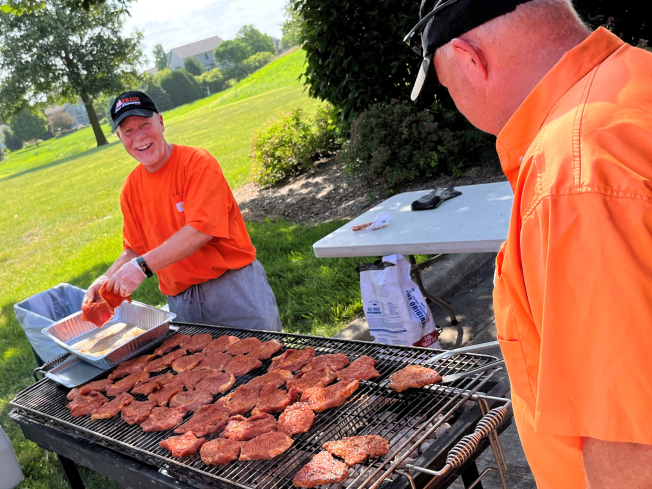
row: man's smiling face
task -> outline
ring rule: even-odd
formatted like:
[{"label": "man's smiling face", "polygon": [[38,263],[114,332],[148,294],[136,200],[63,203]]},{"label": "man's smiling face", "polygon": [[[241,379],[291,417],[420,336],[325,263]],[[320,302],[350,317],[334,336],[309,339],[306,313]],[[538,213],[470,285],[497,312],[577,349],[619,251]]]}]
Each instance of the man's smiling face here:
[{"label": "man's smiling face", "polygon": [[150,118],[139,116],[131,116],[124,119],[120,124],[116,132],[128,153],[138,161],[143,164],[148,172],[154,172],[161,168],[167,160],[167,144],[163,136],[165,129],[162,116],[156,113]]}]

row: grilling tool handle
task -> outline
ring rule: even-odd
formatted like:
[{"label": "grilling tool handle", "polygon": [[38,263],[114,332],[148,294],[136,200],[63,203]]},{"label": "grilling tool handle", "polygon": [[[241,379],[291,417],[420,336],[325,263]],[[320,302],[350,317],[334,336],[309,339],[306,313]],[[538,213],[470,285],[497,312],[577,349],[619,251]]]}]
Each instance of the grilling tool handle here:
[{"label": "grilling tool handle", "polygon": [[489,363],[483,366],[469,371],[448,375],[443,376],[442,380],[437,384],[448,384],[456,381],[460,379],[475,375],[488,370],[495,369],[500,367],[504,367],[505,363],[503,359],[498,361]]},{"label": "grilling tool handle", "polygon": [[431,358],[424,363],[426,364],[431,364],[436,362],[453,356],[480,351],[493,348],[499,346],[498,340],[490,342],[466,346],[464,347],[452,350],[446,351]]}]

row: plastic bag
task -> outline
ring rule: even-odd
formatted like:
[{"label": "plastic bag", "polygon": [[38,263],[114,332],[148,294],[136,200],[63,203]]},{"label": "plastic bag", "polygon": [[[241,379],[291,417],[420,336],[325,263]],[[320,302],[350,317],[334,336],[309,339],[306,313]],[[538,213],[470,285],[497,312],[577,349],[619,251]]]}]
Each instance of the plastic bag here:
[{"label": "plastic bag", "polygon": [[31,345],[42,360],[47,362],[57,356],[66,352],[52,340],[41,333],[44,328],[81,310],[82,303],[86,290],[64,283],[37,294],[14,305],[14,312],[17,319],[24,331]]},{"label": "plastic bag", "polygon": [[362,300],[365,314],[371,334],[377,342],[391,344],[440,348],[437,330],[430,310],[420,290],[410,277],[411,265],[401,254],[386,256],[373,264],[364,264],[359,266]]}]

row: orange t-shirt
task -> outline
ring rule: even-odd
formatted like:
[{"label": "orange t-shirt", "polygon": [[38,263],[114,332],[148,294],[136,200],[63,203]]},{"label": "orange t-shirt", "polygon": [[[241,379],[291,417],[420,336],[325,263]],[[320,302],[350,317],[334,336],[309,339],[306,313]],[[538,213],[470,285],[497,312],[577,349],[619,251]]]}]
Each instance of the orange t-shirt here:
[{"label": "orange t-shirt", "polygon": [[602,27],[566,54],[532,91],[501,132],[496,143],[501,162],[515,195],[508,238],[497,258],[494,303],[498,335],[512,385],[515,418],[528,460],[540,489],[586,488],[581,438],[589,437],[607,441],[652,444],[652,234],[652,54],[624,43]]},{"label": "orange t-shirt", "polygon": [[142,255],[161,245],[184,226],[188,225],[203,233],[213,236],[211,241],[189,256],[162,269],[157,272],[161,292],[166,295],[177,295],[192,285],[205,282],[220,276],[228,270],[241,268],[252,263],[256,256],[256,251],[251,242],[240,211],[216,159],[205,149],[174,145],[170,158],[162,168],[149,174],[143,165],[138,165],[128,176],[122,189],[120,201],[124,218],[123,235],[123,246]]}]

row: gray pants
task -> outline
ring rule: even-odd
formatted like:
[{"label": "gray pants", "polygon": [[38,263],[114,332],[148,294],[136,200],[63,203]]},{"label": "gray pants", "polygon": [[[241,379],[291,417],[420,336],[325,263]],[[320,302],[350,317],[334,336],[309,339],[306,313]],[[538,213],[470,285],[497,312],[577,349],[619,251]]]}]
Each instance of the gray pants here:
[{"label": "gray pants", "polygon": [[214,325],[242,329],[281,331],[281,324],[278,309],[274,295],[267,281],[265,272],[261,264],[256,260],[251,264],[236,270],[229,270],[221,276],[203,283],[194,285],[178,295],[168,297],[170,311],[178,315],[174,321]]}]

